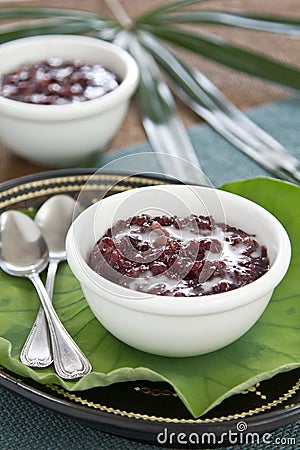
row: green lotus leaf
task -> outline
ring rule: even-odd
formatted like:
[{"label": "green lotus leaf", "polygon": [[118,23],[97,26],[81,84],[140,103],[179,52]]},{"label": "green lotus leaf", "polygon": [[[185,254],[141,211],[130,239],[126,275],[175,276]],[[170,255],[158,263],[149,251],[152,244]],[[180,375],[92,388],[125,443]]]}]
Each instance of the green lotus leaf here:
[{"label": "green lotus leaf", "polygon": [[64,381],[57,376],[52,367],[37,370],[25,366],[19,360],[20,352],[35,318],[39,305],[38,298],[29,280],[12,277],[0,271],[0,365],[22,376],[31,378],[42,384],[53,383],[60,385],[70,391],[87,389],[117,382],[142,379],[167,381],[175,390],[194,417],[198,417],[224,399],[274,375],[300,366],[300,349],[299,345],[300,325],[300,288],[299,284],[300,252],[300,188],[291,184],[266,178],[241,181],[227,184],[221,188],[248,198],[265,207],[281,221],[289,234],[292,244],[293,255],[288,273],[276,290],[268,306],[259,321],[239,340],[223,349],[206,355],[187,358],[168,358],[155,356],[138,351],[122,343],[105,330],[94,317],[84,298],[78,282],[66,263],[61,264],[57,276],[54,295],[54,305],[64,325],[91,361],[94,371],[77,381]]}]

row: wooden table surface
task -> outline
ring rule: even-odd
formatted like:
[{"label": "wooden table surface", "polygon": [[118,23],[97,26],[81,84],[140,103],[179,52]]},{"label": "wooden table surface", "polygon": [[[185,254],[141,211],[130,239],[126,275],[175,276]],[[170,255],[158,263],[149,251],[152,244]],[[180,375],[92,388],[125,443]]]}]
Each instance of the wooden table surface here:
[{"label": "wooden table surface", "polygon": [[[221,90],[229,99],[242,109],[246,109],[276,100],[287,95],[286,90],[258,79],[237,72],[191,53],[181,52],[182,57],[203,71]],[[276,58],[281,61],[300,67],[300,49],[299,39],[276,34],[241,30],[225,27],[218,27],[219,33],[233,42]],[[242,0],[232,0],[228,1],[216,1],[209,4],[209,8],[221,9],[236,12],[245,12],[266,13],[275,15],[300,17],[300,0]],[[135,97],[131,104],[126,118],[118,133],[110,144],[106,151],[112,151],[146,139],[140,120],[138,101]],[[36,166],[16,156],[7,148],[0,144],[0,181],[6,180],[24,175],[52,169]],[[63,1],[26,1],[26,5],[36,5],[62,7],[67,7],[97,11],[106,15],[112,14],[103,0],[88,0],[84,2],[77,0],[65,0]],[[134,2],[130,0],[123,0],[122,4],[126,9],[129,15],[133,17],[139,13],[163,2],[156,0],[144,0],[140,2]],[[200,122],[200,118],[191,112],[183,105],[178,102],[178,110],[183,121],[187,127]],[[5,2],[4,6],[13,5],[24,5],[24,2]],[[217,29],[212,26],[206,26],[206,30],[213,32]],[[197,7],[207,7],[207,2]]]}]

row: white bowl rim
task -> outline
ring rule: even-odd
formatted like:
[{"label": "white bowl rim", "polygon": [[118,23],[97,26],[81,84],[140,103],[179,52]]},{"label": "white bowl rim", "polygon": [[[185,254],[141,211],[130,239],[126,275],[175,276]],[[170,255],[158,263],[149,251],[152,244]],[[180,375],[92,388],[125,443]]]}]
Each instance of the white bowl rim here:
[{"label": "white bowl rim", "polygon": [[[239,195],[217,189],[219,195],[229,197],[255,206],[256,210],[271,222],[273,234],[277,234],[279,241],[276,257],[271,267],[263,276],[244,286],[230,291],[206,296],[184,297],[163,296],[144,293],[126,288],[110,281],[95,272],[83,258],[78,248],[74,244],[74,227],[92,208],[96,209],[101,202],[108,202],[117,197],[130,195],[136,191],[165,188],[183,187],[185,185],[159,185],[132,189],[103,199],[90,206],[74,221],[69,230],[66,241],[67,257],[70,267],[81,283],[89,289],[97,293],[104,289],[111,293],[121,294],[110,300],[129,309],[152,312],[154,314],[190,316],[196,314],[206,315],[232,310],[256,301],[273,290],[283,278],[288,269],[291,257],[291,246],[288,234],[283,226],[275,216],[258,204]],[[201,186],[187,185],[189,187],[203,190],[215,188]]]},{"label": "white bowl rim", "polygon": [[16,48],[31,44],[35,45],[41,42],[63,42],[74,46],[82,44],[96,46],[110,51],[116,57],[126,65],[127,69],[126,75],[118,86],[112,91],[100,97],[83,102],[59,105],[39,105],[22,102],[4,97],[0,95],[0,108],[8,114],[24,117],[28,114],[31,118],[34,113],[34,119],[37,120],[61,119],[59,118],[70,119],[101,112],[111,108],[118,103],[129,98],[134,91],[139,81],[139,70],[136,62],[128,52],[114,44],[94,37],[73,35],[66,35],[56,34],[54,35],[44,35],[27,37],[18,39],[5,43],[0,46],[0,54],[12,48]]}]

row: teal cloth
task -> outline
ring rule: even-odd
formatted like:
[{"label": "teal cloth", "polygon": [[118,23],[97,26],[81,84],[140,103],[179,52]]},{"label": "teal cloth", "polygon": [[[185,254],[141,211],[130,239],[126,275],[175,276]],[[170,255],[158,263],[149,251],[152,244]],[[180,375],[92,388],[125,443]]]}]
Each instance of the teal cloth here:
[{"label": "teal cloth", "polygon": [[[247,156],[230,144],[206,124],[193,126],[189,131],[190,137],[204,172],[214,186],[218,186],[226,182],[259,176],[273,176]],[[300,159],[300,99],[293,98],[288,100],[270,104],[250,110],[248,116],[289,150],[293,154]],[[99,162],[99,167],[104,167],[108,170],[131,170],[136,171],[162,173],[160,166],[148,142],[142,142],[138,144],[110,154],[106,154]],[[135,155],[135,158],[123,158],[130,155]]]},{"label": "teal cloth", "polygon": [[[107,434],[78,423],[69,418],[32,403],[25,399],[17,396],[0,386],[0,450],[120,450],[140,450],[155,449],[159,447],[131,441]],[[225,141],[206,125],[200,125],[192,128],[189,132],[205,173],[214,185],[218,186],[225,182],[270,174]],[[295,99],[271,104],[249,111],[249,116],[263,128],[277,139],[292,153],[300,158],[300,102]],[[144,142],[103,157],[99,163],[103,167],[110,170],[145,172],[161,172],[159,165],[151,152],[151,148],[148,143]],[[300,426],[300,420],[273,431],[271,440],[273,444],[267,445],[262,443],[254,447],[263,450],[273,450],[277,448],[292,450],[299,448]],[[253,450],[254,446],[232,446],[230,450]],[[121,157],[132,154],[139,155],[145,152],[149,153],[127,160]],[[298,445],[291,445],[287,444],[289,438],[298,439]]]}]

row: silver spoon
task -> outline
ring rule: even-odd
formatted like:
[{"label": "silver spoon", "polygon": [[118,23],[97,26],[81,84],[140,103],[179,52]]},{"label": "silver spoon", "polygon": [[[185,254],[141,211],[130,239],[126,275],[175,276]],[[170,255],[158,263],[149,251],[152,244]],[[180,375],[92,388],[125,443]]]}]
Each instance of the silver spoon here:
[{"label": "silver spoon", "polygon": [[[47,200],[40,208],[36,214],[35,221],[47,243],[49,254],[49,263],[46,282],[46,289],[49,297],[52,301],[54,281],[58,265],[60,262],[66,259],[65,242],[67,232],[73,220],[80,212],[79,206],[72,197],[65,195],[56,195]],[[29,366],[42,368],[49,366],[52,362],[52,355],[51,346],[46,318],[43,308],[41,307],[31,330],[21,352],[20,359],[22,363]]]},{"label": "silver spoon", "polygon": [[54,365],[57,373],[61,378],[72,379],[81,377],[91,371],[91,365],[85,356],[72,339],[60,321],[53,307],[46,290],[38,274],[45,269],[48,263],[48,250],[46,242],[36,224],[29,217],[22,213],[17,211],[5,211],[0,218],[0,266],[4,271],[13,276],[26,277],[32,281],[38,293],[47,318],[50,333],[53,352]]}]

